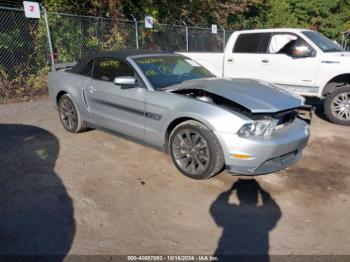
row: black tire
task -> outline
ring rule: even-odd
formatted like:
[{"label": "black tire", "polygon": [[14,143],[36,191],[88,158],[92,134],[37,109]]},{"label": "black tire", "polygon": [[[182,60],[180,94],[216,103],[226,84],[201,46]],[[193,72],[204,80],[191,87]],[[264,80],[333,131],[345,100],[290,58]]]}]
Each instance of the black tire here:
[{"label": "black tire", "polygon": [[[184,175],[193,179],[207,179],[221,172],[224,166],[224,157],[220,143],[214,134],[204,125],[196,121],[188,120],[176,126],[169,136],[169,152],[174,163],[178,170]],[[186,139],[190,136],[190,140]]]},{"label": "black tire", "polygon": [[58,107],[59,115],[61,122],[63,126],[68,132],[75,133],[81,132],[87,129],[86,125],[82,119],[80,114],[73,100],[67,95],[63,95],[59,100]]},{"label": "black tire", "polygon": [[[327,96],[324,105],[324,110],[325,114],[330,121],[336,124],[344,125],[349,126],[350,124],[350,86],[345,86],[335,90]],[[342,100],[341,96],[344,96],[344,103],[343,104],[345,105],[344,110],[348,110],[348,112],[347,112],[342,115],[341,114],[339,109],[337,112],[336,108]],[[345,98],[346,96],[347,98],[347,102],[345,102]]]}]

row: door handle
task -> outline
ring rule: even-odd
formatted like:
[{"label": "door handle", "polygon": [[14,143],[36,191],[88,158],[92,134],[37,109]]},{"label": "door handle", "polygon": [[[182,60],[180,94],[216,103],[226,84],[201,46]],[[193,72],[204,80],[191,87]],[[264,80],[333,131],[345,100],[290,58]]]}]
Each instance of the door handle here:
[{"label": "door handle", "polygon": [[269,63],[269,60],[265,59],[261,60],[262,63]]},{"label": "door handle", "polygon": [[92,86],[91,85],[88,89],[90,93],[95,93],[93,92],[98,91]]},{"label": "door handle", "polygon": [[227,61],[228,62],[232,62],[235,61],[231,58],[228,58]]}]

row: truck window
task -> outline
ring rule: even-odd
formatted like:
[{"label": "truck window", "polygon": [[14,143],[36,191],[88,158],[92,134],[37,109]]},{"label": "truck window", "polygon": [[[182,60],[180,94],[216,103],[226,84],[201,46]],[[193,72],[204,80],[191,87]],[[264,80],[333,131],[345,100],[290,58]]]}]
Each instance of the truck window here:
[{"label": "truck window", "polygon": [[267,50],[269,43],[271,35],[271,33],[261,33],[261,37],[259,45],[258,53],[266,53],[267,51]]},{"label": "truck window", "polygon": [[323,35],[317,32],[313,31],[303,31],[302,33],[306,36],[314,43],[324,52],[340,52],[344,51],[342,48],[342,47],[335,43],[334,42]]},{"label": "truck window", "polygon": [[267,49],[268,44],[270,37],[270,33],[244,33],[239,35],[237,39],[234,47],[233,50],[234,53],[265,53]]},{"label": "truck window", "polygon": [[293,52],[297,52],[296,47],[299,47],[304,46],[302,47],[312,50],[314,49],[301,38],[293,34],[285,33],[277,33],[272,36],[271,39],[269,46],[268,51],[271,54],[284,54],[289,56],[293,56]]},{"label": "truck window", "polygon": [[285,53],[288,48],[288,46],[293,45],[293,44],[297,38],[298,37],[292,34],[274,34],[271,39],[269,47],[269,53],[273,54],[280,53]]}]

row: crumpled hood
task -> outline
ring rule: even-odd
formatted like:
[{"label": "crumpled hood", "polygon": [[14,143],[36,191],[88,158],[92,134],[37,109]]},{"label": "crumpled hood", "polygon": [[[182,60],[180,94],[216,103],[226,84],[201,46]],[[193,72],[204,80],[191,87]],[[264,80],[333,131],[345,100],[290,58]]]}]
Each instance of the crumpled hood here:
[{"label": "crumpled hood", "polygon": [[189,89],[201,89],[214,94],[221,96],[241,105],[242,106],[248,109],[253,113],[273,113],[302,106],[305,100],[300,96],[292,94],[280,88],[265,82],[255,80],[243,79],[229,79],[211,78],[209,79],[188,80],[178,85],[170,87],[170,91]]}]

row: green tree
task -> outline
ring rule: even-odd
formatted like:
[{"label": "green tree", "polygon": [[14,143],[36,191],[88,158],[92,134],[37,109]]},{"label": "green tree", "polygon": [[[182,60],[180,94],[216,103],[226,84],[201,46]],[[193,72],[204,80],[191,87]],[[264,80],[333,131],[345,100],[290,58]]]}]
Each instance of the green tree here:
[{"label": "green tree", "polygon": [[273,27],[297,27],[313,29],[321,32],[331,38],[336,39],[340,37],[340,33],[348,29],[350,25],[349,21],[350,13],[350,0],[310,0],[306,1],[302,0],[286,0],[282,1],[276,0],[269,0],[268,7],[264,14],[259,15],[260,19],[257,27],[262,27],[266,28]]}]

